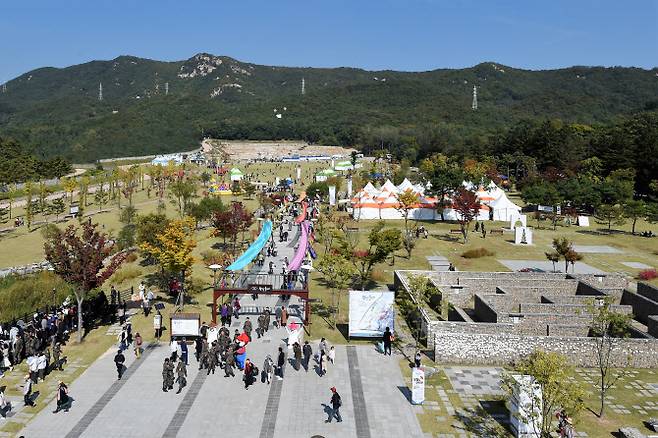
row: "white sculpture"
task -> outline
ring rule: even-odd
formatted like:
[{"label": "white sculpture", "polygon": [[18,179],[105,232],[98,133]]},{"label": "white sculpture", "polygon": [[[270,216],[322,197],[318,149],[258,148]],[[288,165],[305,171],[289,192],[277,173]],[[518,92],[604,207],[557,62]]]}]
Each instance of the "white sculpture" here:
[{"label": "white sculpture", "polygon": [[520,245],[533,245],[532,232],[532,228],[527,227],[523,226],[524,227],[515,227],[515,244]]}]

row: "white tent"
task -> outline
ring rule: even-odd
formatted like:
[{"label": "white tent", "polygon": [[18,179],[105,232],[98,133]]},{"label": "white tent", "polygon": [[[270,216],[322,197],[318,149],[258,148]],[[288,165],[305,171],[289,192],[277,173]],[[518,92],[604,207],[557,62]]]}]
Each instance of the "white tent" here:
[{"label": "white tent", "polygon": [[239,181],[243,179],[243,172],[241,171],[237,168],[232,168],[229,173],[231,182],[232,181]]},{"label": "white tent", "polygon": [[353,218],[358,219],[381,219],[385,220],[404,219],[404,213],[398,209],[400,205],[397,196],[401,193],[410,190],[419,195],[419,199],[416,208],[412,209],[409,214],[409,219],[416,219],[433,220],[437,217],[435,200],[431,198],[424,198],[422,194],[415,190],[415,186],[408,181],[397,187],[388,179],[383,186],[378,191],[370,182],[359,192],[351,199],[353,210]]},{"label": "white tent", "polygon": [[508,222],[514,217],[520,215],[521,208],[508,199],[504,193],[501,193],[501,196],[489,203],[489,207],[493,210],[493,220],[498,221],[504,221]]}]

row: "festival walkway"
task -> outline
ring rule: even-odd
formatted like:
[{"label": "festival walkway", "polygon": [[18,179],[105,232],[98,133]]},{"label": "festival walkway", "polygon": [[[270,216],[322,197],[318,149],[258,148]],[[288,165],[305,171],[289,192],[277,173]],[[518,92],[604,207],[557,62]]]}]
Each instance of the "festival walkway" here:
[{"label": "festival walkway", "polygon": [[[168,343],[149,345],[140,360],[136,361],[129,349],[126,353],[128,370],[121,381],[117,381],[113,358],[116,350],[110,349],[70,385],[70,394],[75,400],[70,412],[51,413],[55,407],[54,400],[19,433],[27,437],[116,437],[237,436],[267,438],[307,438],[313,436],[357,438],[394,437],[419,438],[423,436],[413,408],[406,397],[406,388],[398,364],[399,356],[382,356],[371,346],[336,346],[336,364],[328,366],[328,373],[321,378],[317,372],[317,364],[312,362],[309,371],[296,370],[288,363],[283,381],[275,379],[270,386],[259,381],[246,390],[237,369],[235,378],[224,378],[224,371],[218,368],[215,375],[199,372],[191,348],[188,372],[188,386],[179,394],[162,392],[162,362],[169,354]],[[255,340],[247,346],[247,355],[260,370],[268,353],[274,358],[287,335],[284,329],[271,329],[263,338]],[[336,387],[343,400],[341,411],[343,422],[326,424],[326,407],[330,399],[332,386]],[[281,298],[262,295],[254,303],[249,296],[242,296],[243,307],[281,305]],[[279,252],[276,263],[279,272],[286,256],[290,260],[294,252],[296,235],[289,243],[277,243]],[[242,315],[239,320],[234,320],[231,329],[241,328],[247,315]],[[315,353],[319,340],[314,339],[310,341]],[[285,305],[299,304],[294,296]]]}]

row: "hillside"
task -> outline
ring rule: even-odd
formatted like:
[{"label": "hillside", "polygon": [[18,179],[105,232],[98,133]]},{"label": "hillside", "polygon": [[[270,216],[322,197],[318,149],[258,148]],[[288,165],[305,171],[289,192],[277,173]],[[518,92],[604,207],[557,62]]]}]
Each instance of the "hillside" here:
[{"label": "hillside", "polygon": [[[0,93],[0,135],[13,137],[30,147],[37,156],[48,157],[59,154],[73,161],[90,161],[100,158],[184,150],[194,147],[203,135],[231,138],[271,139],[294,138],[327,143],[355,144],[363,131],[373,127],[391,126],[401,128],[428,126],[475,135],[487,134],[523,119],[559,118],[569,122],[588,124],[610,123],[616,119],[655,104],[658,93],[658,69],[578,67],[546,71],[520,70],[494,63],[483,63],[471,68],[422,72],[368,71],[349,68],[320,69],[264,66],[240,62],[232,58],[199,54],[185,61],[165,62],[125,56],[109,61],[95,61],[65,68],[40,68],[8,81],[6,93]],[[472,85],[478,86],[479,111],[471,111]],[[99,83],[103,84],[103,101],[98,100]],[[305,95],[301,95],[301,78],[305,80]],[[274,109],[283,113],[281,118],[275,117]]]}]

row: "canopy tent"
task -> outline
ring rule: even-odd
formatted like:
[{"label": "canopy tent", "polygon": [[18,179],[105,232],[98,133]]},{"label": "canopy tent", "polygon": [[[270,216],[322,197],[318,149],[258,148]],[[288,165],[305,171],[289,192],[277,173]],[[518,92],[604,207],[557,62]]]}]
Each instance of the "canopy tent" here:
[{"label": "canopy tent", "polygon": [[271,237],[272,231],[272,224],[271,220],[264,221],[264,223],[260,233],[256,240],[249,247],[244,253],[229,266],[225,269],[229,271],[236,271],[244,269],[247,265],[253,261]]},{"label": "canopy tent", "polygon": [[317,173],[315,179],[318,182],[323,182],[327,180],[327,179],[331,177],[334,177],[338,174],[332,169],[326,169]]},{"label": "canopy tent", "polygon": [[412,191],[418,195],[418,202],[409,213],[409,219],[428,220],[435,220],[437,215],[436,210],[436,199],[423,196],[412,183],[406,180],[400,186],[396,186],[388,179],[383,186],[378,191],[370,182],[351,199],[353,209],[352,214],[354,219],[404,219],[404,212],[399,210],[400,204],[398,200],[398,195],[407,191]]},{"label": "canopy tent", "polygon": [[493,211],[493,220],[500,221],[504,221],[508,222],[514,217],[516,217],[520,214],[521,208],[508,199],[509,198],[503,192],[500,197],[490,203],[489,206]]},{"label": "canopy tent", "polygon": [[236,168],[232,168],[229,173],[231,182],[232,181],[239,181],[243,179],[244,175],[242,171],[239,170],[241,169]]},{"label": "canopy tent", "polygon": [[183,164],[183,157],[177,154],[173,154],[171,155],[158,155],[151,161],[151,165],[155,165],[166,166],[171,162],[175,164]]}]

